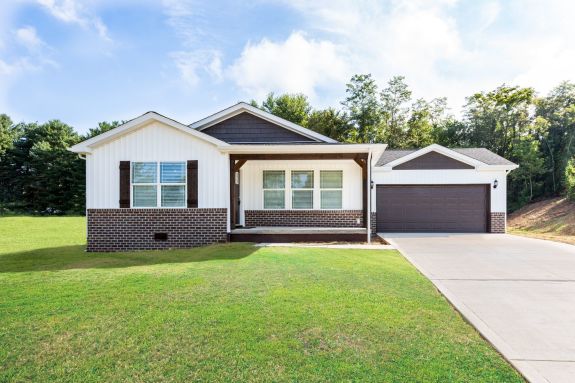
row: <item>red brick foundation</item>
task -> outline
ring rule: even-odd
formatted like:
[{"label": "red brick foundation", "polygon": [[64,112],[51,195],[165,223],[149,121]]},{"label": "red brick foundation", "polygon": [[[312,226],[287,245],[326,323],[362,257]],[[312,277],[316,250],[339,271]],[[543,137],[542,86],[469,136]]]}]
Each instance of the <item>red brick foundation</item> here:
[{"label": "red brick foundation", "polygon": [[490,217],[490,232],[493,233],[505,233],[506,231],[506,213],[504,212],[491,212]]},{"label": "red brick foundation", "polygon": [[266,226],[307,227],[363,227],[363,210],[245,210],[245,226],[249,227]]},{"label": "red brick foundation", "polygon": [[[185,208],[187,209],[88,209],[87,214],[88,230],[87,251],[94,252],[98,251],[102,252],[178,248],[187,248],[227,241],[227,209]],[[161,238],[165,234],[167,238]]]}]

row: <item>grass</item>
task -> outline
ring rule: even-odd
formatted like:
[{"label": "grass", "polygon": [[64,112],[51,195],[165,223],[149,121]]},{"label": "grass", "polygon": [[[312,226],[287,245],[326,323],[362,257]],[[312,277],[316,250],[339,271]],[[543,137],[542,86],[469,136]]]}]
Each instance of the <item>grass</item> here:
[{"label": "grass", "polygon": [[220,245],[188,250],[102,254],[84,253],[84,219],[79,217],[6,217],[0,221],[0,382],[96,382],[283,381],[316,382],[354,381],[371,382],[519,382],[523,380],[451,307],[422,276],[395,251],[303,248],[257,248],[247,244]]},{"label": "grass", "polygon": [[509,233],[520,235],[549,240],[567,243],[575,245],[575,203],[563,197],[557,197],[538,201],[527,205],[509,215],[508,223]]}]

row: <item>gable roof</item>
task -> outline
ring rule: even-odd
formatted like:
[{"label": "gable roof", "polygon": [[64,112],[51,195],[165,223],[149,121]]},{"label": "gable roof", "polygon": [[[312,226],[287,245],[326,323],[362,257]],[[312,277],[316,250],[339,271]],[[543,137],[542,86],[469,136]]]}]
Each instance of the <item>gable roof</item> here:
[{"label": "gable roof", "polygon": [[234,116],[246,112],[268,121],[289,130],[311,139],[316,142],[323,143],[338,143],[337,141],[314,131],[293,123],[287,120],[264,111],[249,104],[244,102],[240,102],[234,105],[193,123],[189,125],[192,128],[201,131],[209,127]]},{"label": "gable roof", "polygon": [[196,130],[192,129],[186,125],[155,112],[150,111],[142,115],[126,122],[120,126],[86,140],[71,147],[67,150],[78,153],[90,153],[93,148],[105,143],[113,140],[123,135],[136,130],[148,124],[153,121],[157,121],[174,128],[199,139],[218,147],[228,146],[228,144],[213,137]]},{"label": "gable roof", "polygon": [[450,149],[437,144],[433,144],[424,148],[416,149],[385,150],[376,163],[376,167],[392,167],[408,161],[431,151],[435,151],[455,159],[473,166],[499,166],[513,169],[519,166],[496,154],[485,148],[456,148]]}]

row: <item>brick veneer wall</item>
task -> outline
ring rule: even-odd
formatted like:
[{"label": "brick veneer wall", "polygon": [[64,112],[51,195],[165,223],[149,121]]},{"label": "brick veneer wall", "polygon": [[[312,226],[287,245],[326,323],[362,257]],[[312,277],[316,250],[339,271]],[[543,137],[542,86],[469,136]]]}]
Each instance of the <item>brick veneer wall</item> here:
[{"label": "brick veneer wall", "polygon": [[376,234],[377,232],[377,227],[376,212],[371,212],[370,215],[371,234]]},{"label": "brick veneer wall", "polygon": [[263,226],[310,227],[363,227],[363,210],[245,210],[245,223],[246,227]]},{"label": "brick veneer wall", "polygon": [[[227,241],[227,209],[193,208],[183,209],[88,209],[87,214],[88,229],[87,252],[102,251],[108,252],[115,251],[177,248],[187,248]],[[167,233],[167,241],[158,241],[154,239],[154,233]]]},{"label": "brick veneer wall", "polygon": [[504,212],[491,212],[490,217],[490,232],[493,233],[505,233],[506,231],[506,213]]}]

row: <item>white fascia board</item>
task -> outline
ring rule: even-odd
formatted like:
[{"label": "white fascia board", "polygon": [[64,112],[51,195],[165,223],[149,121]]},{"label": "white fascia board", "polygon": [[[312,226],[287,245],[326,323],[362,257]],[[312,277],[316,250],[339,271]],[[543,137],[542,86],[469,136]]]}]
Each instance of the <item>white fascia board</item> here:
[{"label": "white fascia board", "polygon": [[323,142],[330,143],[337,143],[337,141],[284,119],[262,110],[244,102],[241,102],[189,125],[192,128],[201,131],[222,121],[237,115],[243,112],[247,112],[275,124],[309,138]]},{"label": "white fascia board", "polygon": [[427,153],[434,151],[456,160],[467,164],[475,167],[490,166],[482,162],[437,144],[433,144],[428,146],[403,157],[397,159],[386,164],[382,168],[393,167],[409,161]]},{"label": "white fascia board", "polygon": [[138,129],[154,121],[157,121],[207,142],[217,147],[224,147],[230,145],[225,142],[203,133],[190,128],[186,125],[173,120],[154,112],[148,112],[118,127],[84,141],[69,148],[68,150],[77,153],[91,153],[92,148],[113,140],[121,136]]},{"label": "white fascia board", "polygon": [[224,148],[220,148],[221,151],[225,153],[236,154],[242,154],[287,153],[367,153],[371,150],[373,152],[382,152],[385,150],[386,144],[333,144],[335,145],[317,144],[283,145],[245,145],[240,144],[236,145],[230,145]]},{"label": "white fascia board", "polygon": [[475,169],[478,171],[510,171],[518,168],[520,166],[516,164],[512,164],[514,165],[487,165],[479,166]]}]

